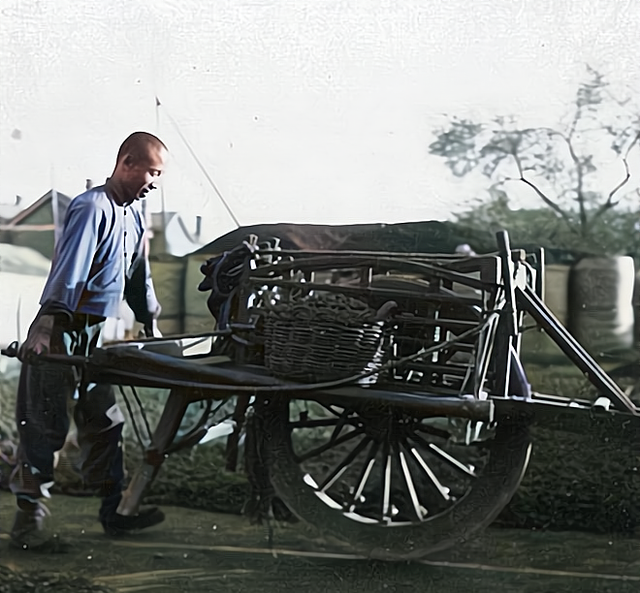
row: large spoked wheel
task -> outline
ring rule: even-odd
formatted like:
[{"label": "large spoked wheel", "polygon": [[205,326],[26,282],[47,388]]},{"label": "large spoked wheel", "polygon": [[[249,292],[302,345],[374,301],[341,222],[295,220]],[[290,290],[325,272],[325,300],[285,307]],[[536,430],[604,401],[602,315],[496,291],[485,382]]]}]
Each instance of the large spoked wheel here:
[{"label": "large spoked wheel", "polygon": [[271,480],[276,493],[300,519],[345,542],[355,551],[376,559],[391,560],[416,559],[462,542],[492,522],[513,496],[525,472],[529,457],[530,441],[527,424],[506,418],[500,419],[491,426],[458,418],[420,417],[399,407],[370,403],[350,408],[299,400],[284,401],[273,398],[266,408],[269,424]]}]

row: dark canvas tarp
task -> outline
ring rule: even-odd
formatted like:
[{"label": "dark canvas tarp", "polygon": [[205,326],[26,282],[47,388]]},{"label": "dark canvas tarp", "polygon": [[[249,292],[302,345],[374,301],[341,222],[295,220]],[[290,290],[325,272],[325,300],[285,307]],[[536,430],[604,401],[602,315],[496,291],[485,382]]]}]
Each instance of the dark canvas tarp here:
[{"label": "dark canvas tarp", "polygon": [[[279,237],[282,249],[337,250],[361,250],[430,253],[453,253],[456,247],[462,244],[469,244],[476,253],[488,253],[497,251],[497,245],[494,233],[487,230],[469,228],[451,221],[424,221],[391,224],[321,225],[284,223],[245,226],[221,236],[188,256],[188,257],[217,255],[235,247],[251,234],[258,235],[261,242],[273,237]],[[571,253],[565,250],[545,248],[546,260],[548,264],[569,264],[574,262],[578,254]],[[519,244],[517,236],[511,236],[512,247],[532,251],[537,245]]]},{"label": "dark canvas tarp", "polygon": [[477,252],[496,250],[495,238],[490,234],[464,228],[450,222],[426,221],[393,224],[325,225],[295,224],[287,223],[254,225],[242,227],[218,238],[189,256],[214,255],[231,249],[236,246],[250,234],[256,234],[262,242],[274,236],[280,238],[282,249],[337,250],[361,250],[436,253],[452,253],[459,244],[468,243]]}]

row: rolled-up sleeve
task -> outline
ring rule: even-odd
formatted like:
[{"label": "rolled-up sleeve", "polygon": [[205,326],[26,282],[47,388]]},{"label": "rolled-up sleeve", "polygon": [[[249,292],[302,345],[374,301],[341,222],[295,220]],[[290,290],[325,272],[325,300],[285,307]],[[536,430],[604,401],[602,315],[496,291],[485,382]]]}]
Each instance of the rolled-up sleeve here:
[{"label": "rolled-up sleeve", "polygon": [[159,305],[151,275],[151,269],[148,256],[148,231],[143,211],[139,205],[134,204],[131,209],[133,216],[135,233],[137,237],[136,254],[129,271],[125,296],[128,304],[133,311],[137,320],[147,326],[151,325],[154,316],[158,310]]},{"label": "rolled-up sleeve", "polygon": [[42,314],[65,313],[70,316],[76,309],[89,279],[95,256],[105,225],[104,212],[92,201],[73,201],[68,210],[63,231],[59,240],[49,276],[40,301]]},{"label": "rolled-up sleeve", "polygon": [[150,265],[148,258],[144,258],[146,259],[145,265],[146,269],[146,290],[147,306],[152,315],[156,313],[160,305],[155,290],[154,284],[151,276]]}]

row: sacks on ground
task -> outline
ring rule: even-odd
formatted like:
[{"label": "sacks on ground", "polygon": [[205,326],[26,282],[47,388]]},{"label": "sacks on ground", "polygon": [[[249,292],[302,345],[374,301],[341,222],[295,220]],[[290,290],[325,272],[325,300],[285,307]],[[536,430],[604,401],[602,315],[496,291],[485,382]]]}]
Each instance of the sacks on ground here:
[{"label": "sacks on ground", "polygon": [[153,280],[156,295],[162,307],[162,316],[169,318],[179,318],[184,312],[184,299],[185,273],[186,263],[184,259],[177,259],[174,261],[150,261],[151,276]]},{"label": "sacks on ground", "polygon": [[183,320],[184,333],[205,333],[214,331],[216,328],[216,321],[210,314],[207,316],[199,316],[185,315]]},{"label": "sacks on ground", "polygon": [[[559,264],[555,265],[544,265],[544,291],[543,300],[553,314],[563,325],[567,326],[568,320],[568,301],[570,266]],[[542,357],[546,359],[557,359],[565,356],[562,351],[544,331],[531,329],[523,334],[522,351],[523,358],[532,357]],[[530,327],[536,324],[527,314],[523,325]]]},{"label": "sacks on ground", "polygon": [[634,343],[636,347],[640,346],[640,270],[637,270],[635,276],[633,296],[634,320]]},{"label": "sacks on ground", "polygon": [[635,270],[633,258],[625,256],[615,257],[584,258],[574,265],[571,271],[569,286],[569,328],[574,337],[593,355],[611,354],[627,350],[633,347],[634,339],[634,317],[633,298],[635,278]]},{"label": "sacks on ground", "polygon": [[189,317],[194,318],[201,317],[203,322],[208,323],[214,320],[207,306],[207,299],[210,293],[198,291],[198,287],[204,278],[200,269],[206,258],[202,256],[194,256],[187,259],[184,287],[184,295],[185,331],[191,331],[186,328],[186,319]]},{"label": "sacks on ground", "polygon": [[163,312],[157,322],[158,329],[165,338],[172,335],[177,335],[183,333],[183,317],[171,317],[165,316]]}]

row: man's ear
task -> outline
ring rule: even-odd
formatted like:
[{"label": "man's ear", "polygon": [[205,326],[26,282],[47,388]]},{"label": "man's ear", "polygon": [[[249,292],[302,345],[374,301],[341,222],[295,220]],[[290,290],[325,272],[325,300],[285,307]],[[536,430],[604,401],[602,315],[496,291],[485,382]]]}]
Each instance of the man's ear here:
[{"label": "man's ear", "polygon": [[135,163],[135,161],[132,155],[128,154],[127,154],[123,160],[123,164],[128,167],[132,167]]}]

